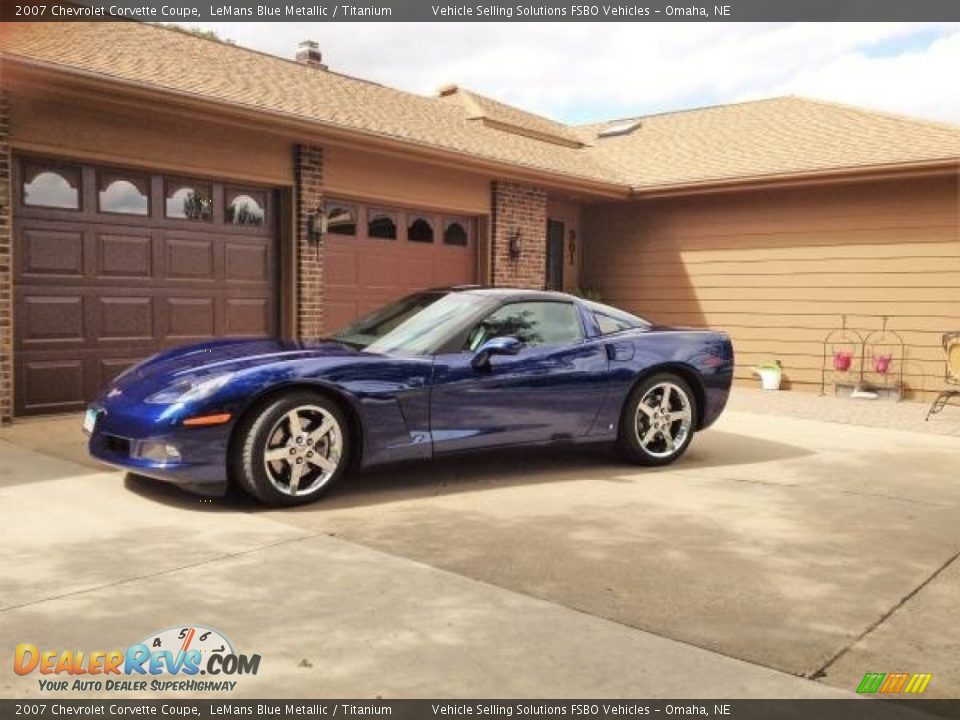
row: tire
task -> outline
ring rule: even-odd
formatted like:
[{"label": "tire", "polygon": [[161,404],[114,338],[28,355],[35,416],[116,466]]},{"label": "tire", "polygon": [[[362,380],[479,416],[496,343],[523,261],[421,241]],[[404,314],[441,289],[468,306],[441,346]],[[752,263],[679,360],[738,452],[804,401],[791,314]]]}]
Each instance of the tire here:
[{"label": "tire", "polygon": [[320,499],[342,476],[349,466],[351,443],[348,425],[341,409],[326,397],[309,392],[297,391],[273,398],[249,414],[237,428],[236,442],[232,443],[230,463],[232,478],[243,491],[265,504],[276,506],[302,505]]},{"label": "tire", "polygon": [[[663,466],[674,462],[684,454],[692,441],[698,417],[695,395],[686,381],[673,373],[658,373],[644,380],[633,390],[624,407],[621,418],[617,445],[622,454],[630,461],[644,466]],[[669,412],[664,413],[663,398],[668,391]]]}]

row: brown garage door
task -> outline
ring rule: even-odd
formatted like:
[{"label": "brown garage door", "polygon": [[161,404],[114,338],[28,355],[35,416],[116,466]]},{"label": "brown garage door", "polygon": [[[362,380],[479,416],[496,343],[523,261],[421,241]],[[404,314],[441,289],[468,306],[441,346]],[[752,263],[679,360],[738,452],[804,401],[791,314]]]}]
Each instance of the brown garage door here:
[{"label": "brown garage door", "polygon": [[20,415],[79,410],[110,379],[134,362],[164,348],[213,338],[274,334],[277,327],[275,197],[271,190],[243,185],[24,157],[16,160],[14,276],[15,312],[15,410]]},{"label": "brown garage door", "polygon": [[360,316],[406,294],[426,288],[472,283],[476,281],[477,219],[454,214],[388,208],[358,203],[331,201],[326,204],[327,228],[324,255],[324,322],[327,330],[334,331]]}]

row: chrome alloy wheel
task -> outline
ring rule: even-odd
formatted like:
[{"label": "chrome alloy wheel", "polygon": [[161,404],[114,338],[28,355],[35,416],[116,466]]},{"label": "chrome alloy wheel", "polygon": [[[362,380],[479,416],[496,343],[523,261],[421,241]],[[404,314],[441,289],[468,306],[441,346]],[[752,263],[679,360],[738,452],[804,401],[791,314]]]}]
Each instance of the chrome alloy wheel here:
[{"label": "chrome alloy wheel", "polygon": [[278,491],[293,497],[308,495],[322,487],[332,478],[340,463],[343,451],[343,439],[342,430],[336,418],[324,408],[314,405],[302,405],[293,409],[281,417],[274,425],[269,434],[264,453],[264,464],[269,481]]},{"label": "chrome alloy wheel", "polygon": [[638,405],[635,420],[635,429],[639,443],[650,456],[657,458],[669,458],[683,447],[692,430],[693,416],[690,399],[682,388],[672,382],[662,382],[653,386],[646,392]]}]

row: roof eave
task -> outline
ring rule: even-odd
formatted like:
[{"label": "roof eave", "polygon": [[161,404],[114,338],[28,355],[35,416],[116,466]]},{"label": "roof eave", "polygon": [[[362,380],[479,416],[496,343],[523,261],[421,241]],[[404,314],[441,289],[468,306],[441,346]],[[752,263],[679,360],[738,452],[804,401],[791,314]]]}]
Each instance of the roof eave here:
[{"label": "roof eave", "polygon": [[870,181],[889,179],[906,179],[914,177],[960,173],[960,157],[945,157],[908,162],[820,169],[804,172],[758,175],[754,176],[708,179],[679,183],[667,183],[655,185],[636,185],[631,187],[630,196],[634,198],[651,198],[671,196],[692,195],[744,190],[786,188],[802,185],[815,185],[845,182]]}]

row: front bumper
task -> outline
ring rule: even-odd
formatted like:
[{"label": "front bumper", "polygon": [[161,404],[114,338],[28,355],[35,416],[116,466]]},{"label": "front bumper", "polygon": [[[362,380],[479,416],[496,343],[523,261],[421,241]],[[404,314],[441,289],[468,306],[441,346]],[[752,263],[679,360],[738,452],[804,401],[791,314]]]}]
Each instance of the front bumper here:
[{"label": "front bumper", "polygon": [[221,495],[227,490],[226,455],[232,423],[210,427],[185,428],[177,423],[159,422],[152,424],[141,414],[130,416],[121,410],[93,406],[97,419],[90,434],[88,448],[91,456],[105,463],[141,475],[177,485],[206,495]]}]

